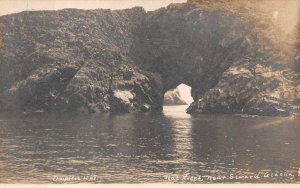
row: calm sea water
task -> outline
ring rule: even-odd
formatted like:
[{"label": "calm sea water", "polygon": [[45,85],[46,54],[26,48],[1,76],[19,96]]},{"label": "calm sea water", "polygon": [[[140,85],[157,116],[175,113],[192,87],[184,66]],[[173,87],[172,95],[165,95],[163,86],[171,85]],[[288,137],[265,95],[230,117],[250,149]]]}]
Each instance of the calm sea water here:
[{"label": "calm sea water", "polygon": [[166,106],[164,112],[158,113],[104,114],[85,115],[81,114],[57,115],[48,115],[42,114],[29,117],[14,117],[0,114],[0,183],[146,183],[164,182],[169,183],[208,183],[231,182],[296,182],[300,182],[300,138],[300,119],[289,118],[251,117],[216,115],[189,115],[184,112],[185,106]]}]

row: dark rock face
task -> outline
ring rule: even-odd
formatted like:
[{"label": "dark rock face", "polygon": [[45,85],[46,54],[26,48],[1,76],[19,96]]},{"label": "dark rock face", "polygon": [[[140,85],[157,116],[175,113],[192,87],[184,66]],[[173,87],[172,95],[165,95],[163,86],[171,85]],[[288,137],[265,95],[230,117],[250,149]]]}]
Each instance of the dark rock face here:
[{"label": "dark rock face", "polygon": [[[194,102],[187,111],[190,113],[245,113],[263,115],[286,115],[292,112],[290,103],[294,97],[295,78],[292,63],[277,55],[283,53],[271,45],[266,38],[258,37],[257,31],[253,30],[251,25],[245,25],[232,14],[226,14],[221,11],[207,11],[200,8],[191,8],[191,6],[179,6],[173,5],[165,9],[161,9],[150,14],[147,18],[147,23],[145,35],[145,47],[152,47],[146,49],[152,66],[153,63],[152,71],[159,72],[163,77],[165,91],[179,84],[183,83],[192,87],[192,94]],[[277,101],[280,106],[288,106],[285,108],[274,108],[273,101]],[[272,101],[265,100],[264,105],[260,105],[261,98],[272,98]],[[251,110],[253,108],[259,109],[255,111]]]},{"label": "dark rock face", "polygon": [[49,111],[82,111],[86,112],[109,111],[129,111],[138,109],[146,105],[150,105],[152,109],[159,109],[162,103],[161,96],[161,86],[156,83],[160,76],[150,72],[143,71],[133,64],[134,53],[131,49],[135,42],[136,35],[146,15],[145,11],[141,7],[122,11],[97,10],[93,11],[72,10],[33,12],[27,12],[1,17],[1,32],[3,37],[2,41],[0,66],[1,76],[1,106],[3,110],[18,111],[34,111],[38,110]]},{"label": "dark rock face", "polygon": [[[296,105],[296,101],[300,99],[299,84],[299,80],[300,76],[298,67],[300,54],[299,41],[300,43],[299,30],[300,26],[298,2],[291,0],[286,1],[282,0],[263,0],[255,2],[248,0],[233,1],[203,0],[188,0],[188,2],[193,4],[200,10],[208,10],[212,12],[224,12],[234,17],[236,22],[241,24],[239,28],[234,28],[229,36],[235,36],[241,31],[241,46],[237,48],[244,48],[242,57],[235,58],[227,70],[220,74],[215,86],[211,87],[202,95],[189,107],[188,112],[192,113],[196,112],[207,113],[242,113],[256,115],[280,115],[285,116],[294,113],[299,113],[300,107]],[[224,40],[231,41],[229,37],[224,37]],[[237,49],[230,50],[234,51]]]},{"label": "dark rock face", "polygon": [[0,100],[1,110],[17,112],[47,111],[62,112],[72,111],[93,112],[109,112],[153,111],[162,109],[164,93],[182,83],[192,87],[192,94],[194,101],[188,109],[188,113],[241,113],[263,115],[290,115],[294,109],[290,102],[294,100],[295,76],[289,64],[282,61],[281,57],[275,56],[277,52],[275,48],[271,47],[252,30],[252,26],[245,25],[233,15],[220,11],[203,10],[194,5],[188,4],[179,4],[147,13],[141,8],[136,8],[118,11],[102,10],[73,10],[26,12],[0,17],[0,58]]},{"label": "dark rock face", "polygon": [[182,97],[178,89],[176,88],[172,90],[166,92],[164,96],[164,105],[187,105],[187,104]]}]

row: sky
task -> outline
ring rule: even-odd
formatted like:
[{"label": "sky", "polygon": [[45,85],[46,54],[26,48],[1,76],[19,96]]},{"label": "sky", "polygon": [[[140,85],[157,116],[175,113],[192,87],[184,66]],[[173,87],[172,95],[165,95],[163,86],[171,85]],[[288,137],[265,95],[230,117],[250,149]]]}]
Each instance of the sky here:
[{"label": "sky", "polygon": [[90,9],[96,9],[100,8],[109,9],[120,9],[129,8],[137,6],[142,6],[148,11],[155,10],[161,7],[167,6],[171,3],[183,3],[187,0],[0,0],[0,15],[4,15],[19,12],[26,10],[56,10],[66,8]]}]

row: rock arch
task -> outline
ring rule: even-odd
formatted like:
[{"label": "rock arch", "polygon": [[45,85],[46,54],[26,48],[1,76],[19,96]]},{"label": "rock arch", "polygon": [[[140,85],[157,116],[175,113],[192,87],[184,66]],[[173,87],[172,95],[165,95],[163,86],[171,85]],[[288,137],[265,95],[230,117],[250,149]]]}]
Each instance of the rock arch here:
[{"label": "rock arch", "polygon": [[24,12],[0,17],[1,27],[0,71],[1,75],[0,84],[1,110],[18,112],[51,111],[82,111],[87,112],[108,111],[112,112],[153,111],[162,109],[164,92],[182,83],[192,87],[192,96],[194,101],[189,108],[189,113],[240,113],[266,115],[290,115],[292,111],[292,103],[294,99],[294,75],[289,63],[276,55],[279,51],[269,43],[267,39],[261,38],[257,31],[253,30],[253,25],[245,24],[234,15],[227,12],[216,10],[205,10],[191,4],[173,4],[165,8],[147,13],[141,8],[114,11],[106,10],[73,10]]}]

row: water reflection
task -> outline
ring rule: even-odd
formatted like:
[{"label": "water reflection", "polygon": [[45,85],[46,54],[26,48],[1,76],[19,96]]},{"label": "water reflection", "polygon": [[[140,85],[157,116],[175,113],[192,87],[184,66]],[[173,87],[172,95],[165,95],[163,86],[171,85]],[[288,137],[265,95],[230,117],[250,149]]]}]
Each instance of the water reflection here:
[{"label": "water reflection", "polygon": [[[300,166],[299,125],[299,119],[293,119],[258,117],[254,117],[195,115],[192,116],[184,112],[185,106],[165,107],[164,112],[160,113],[106,114],[94,114],[90,115],[76,114],[52,115],[43,114],[31,117],[12,117],[0,114],[0,183],[53,183],[53,176],[75,175],[79,176],[86,175],[98,175],[96,182],[115,183],[127,182],[132,183],[143,182],[152,183],[165,181],[164,176],[169,175],[188,173],[198,175],[207,175],[235,173],[253,173],[258,171],[291,170],[296,172]],[[295,182],[295,179],[274,179],[261,180],[265,182]],[[247,180],[242,182],[252,182]]]},{"label": "water reflection", "polygon": [[172,131],[173,136],[172,134],[174,145],[173,152],[174,159],[173,161],[169,161],[169,163],[176,163],[181,165],[183,166],[188,164],[186,163],[190,163],[191,159],[192,141],[192,132],[191,115],[185,113],[185,109],[189,106],[183,105],[179,105],[181,106],[164,106],[164,114],[170,121],[170,128]]},{"label": "water reflection", "polygon": [[[251,172],[270,171],[280,171],[290,169],[295,171],[299,166],[300,152],[299,147],[294,141],[299,139],[295,134],[290,132],[292,129],[299,133],[299,126],[296,126],[299,120],[292,120],[288,121],[280,118],[246,118],[227,116],[220,116],[208,118],[213,120],[204,121],[203,118],[207,119],[207,116],[204,117],[200,115],[193,118],[193,154],[195,155],[195,159],[199,160],[210,161],[207,163],[206,170],[210,169],[209,173],[217,173],[225,175],[231,172],[246,174]],[[280,129],[276,126],[263,129],[257,129],[256,127],[264,122],[269,121],[279,122],[278,119],[282,122]],[[287,148],[286,145],[289,140],[294,143],[292,147],[290,142]],[[278,181],[275,177],[273,180]],[[198,171],[197,174],[202,173]]]}]

